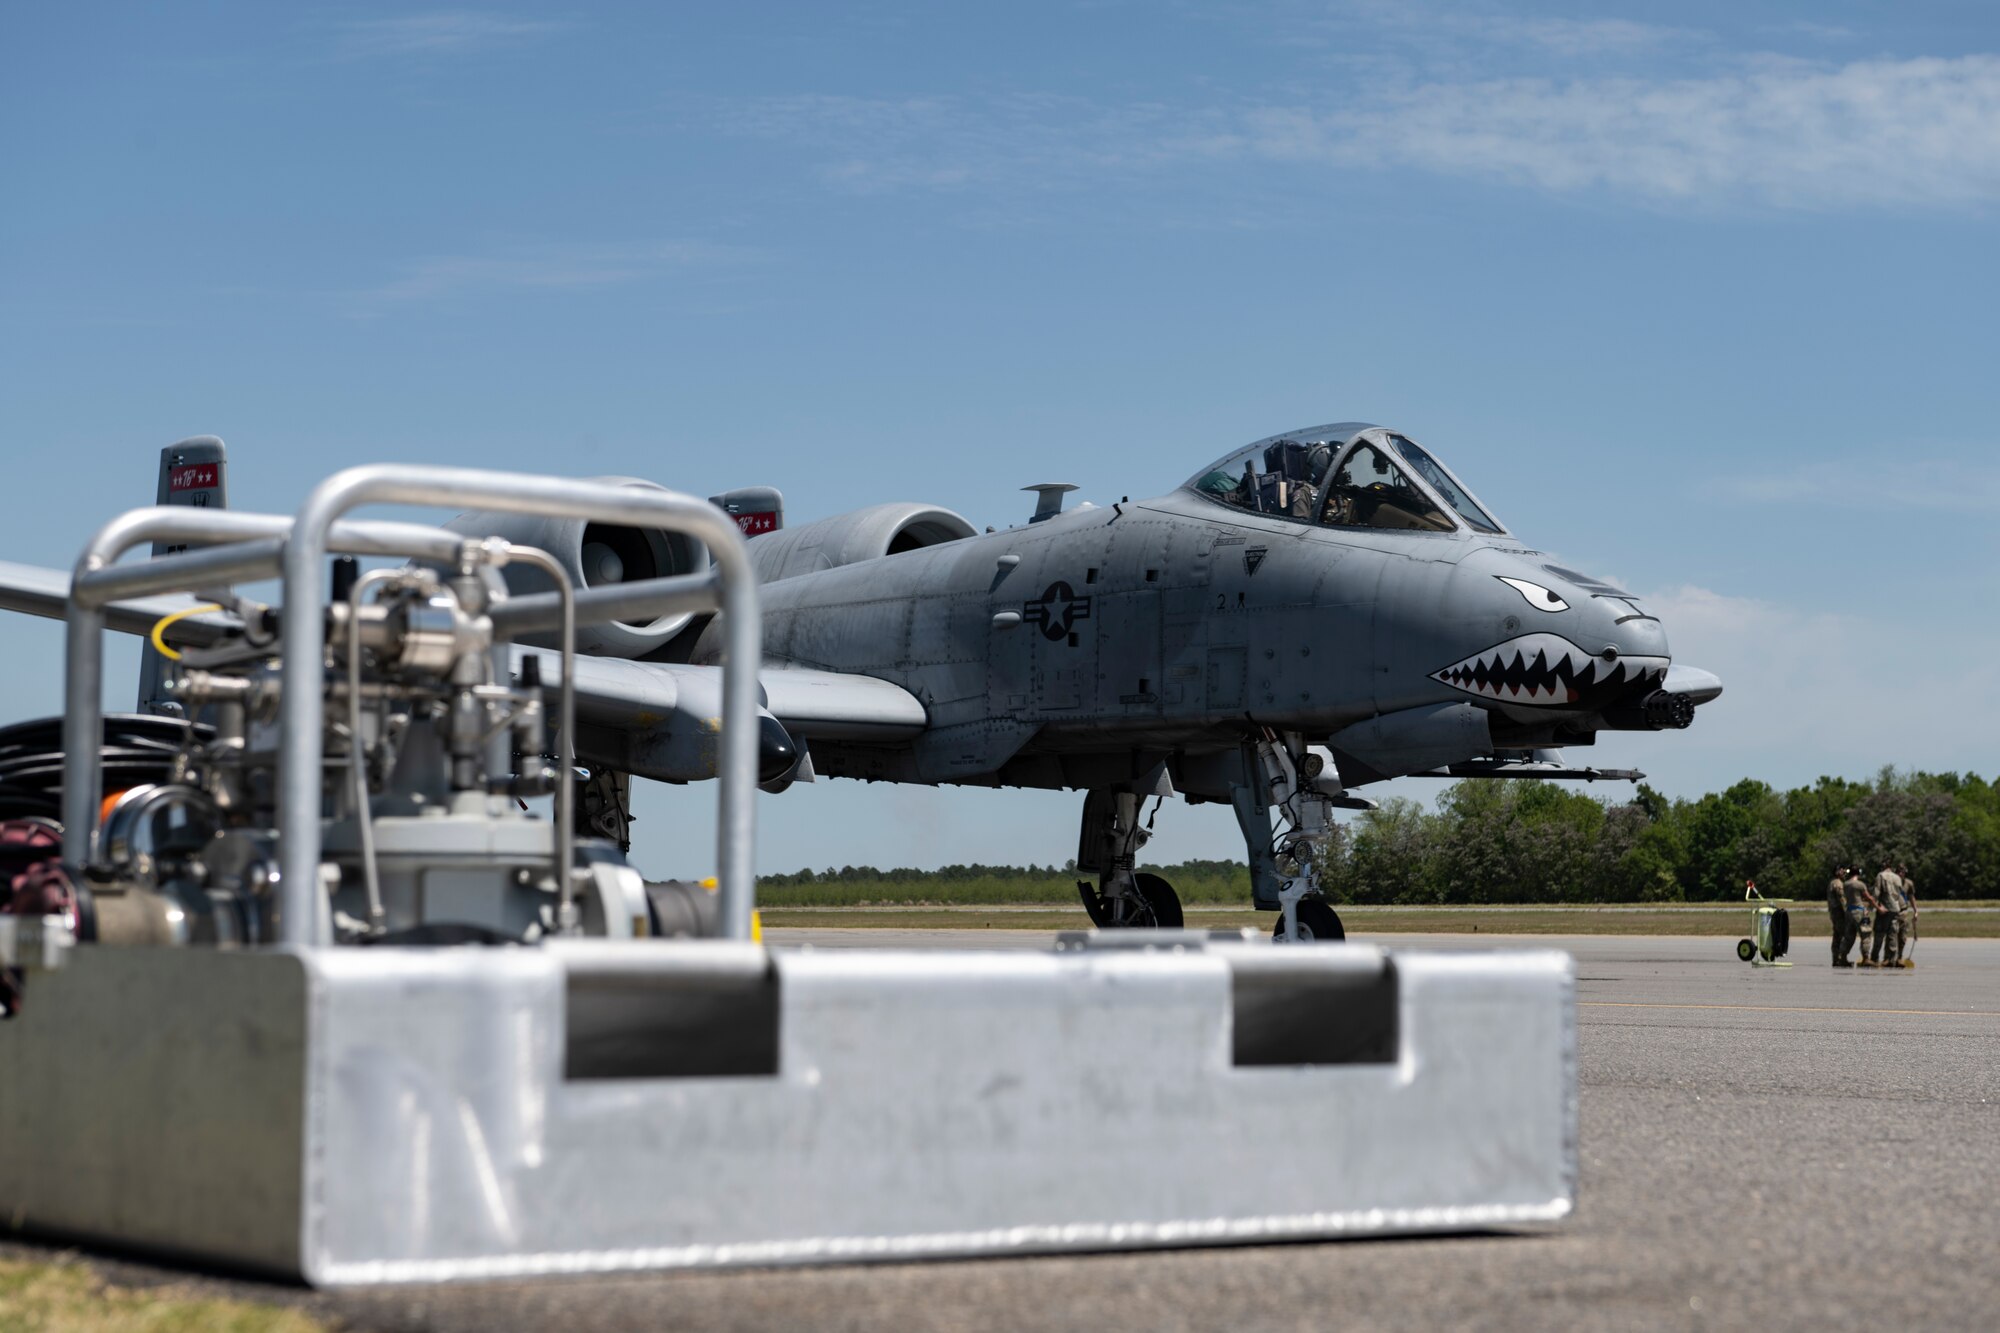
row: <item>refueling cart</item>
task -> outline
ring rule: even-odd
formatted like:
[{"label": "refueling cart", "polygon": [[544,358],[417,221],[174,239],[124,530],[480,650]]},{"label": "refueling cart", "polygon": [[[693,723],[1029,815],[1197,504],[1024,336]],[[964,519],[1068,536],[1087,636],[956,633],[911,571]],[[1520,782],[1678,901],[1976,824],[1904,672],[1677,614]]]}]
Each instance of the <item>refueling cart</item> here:
[{"label": "refueling cart", "polygon": [[[1427,954],[1345,943],[1274,947],[1243,932],[1140,931],[1064,936],[1050,952],[777,949],[751,940],[761,622],[742,535],[721,509],[673,491],[459,469],[371,465],[329,477],[292,517],[179,507],[134,510],[99,530],[65,587],[65,715],[0,735],[0,969],[0,1212],[15,1229],[337,1284],[476,1279],[544,1273],[1120,1248],[1465,1229],[1556,1221],[1571,1210],[1578,1170],[1574,969],[1557,951]],[[613,843],[576,835],[573,747],[576,626],[630,615],[644,600],[724,618],[714,893],[646,884]],[[353,508],[388,503],[529,513],[668,532],[707,548],[704,573],[580,590],[544,549],[426,524],[350,520]],[[105,629],[149,632],[174,653],[179,720],[102,714]],[[510,599],[500,571],[517,562],[542,570],[554,594]],[[276,576],[283,599],[267,607],[235,590]],[[328,563],[336,553],[391,561],[370,571]],[[529,648],[517,635],[552,626],[556,648]],[[185,549],[121,562],[147,540]]]},{"label": "refueling cart", "polygon": [[1745,900],[1751,903],[1751,936],[1739,940],[1736,948],[1738,958],[1755,966],[1788,967],[1789,925],[1788,900],[1766,900],[1757,889],[1753,880],[1746,884]]}]

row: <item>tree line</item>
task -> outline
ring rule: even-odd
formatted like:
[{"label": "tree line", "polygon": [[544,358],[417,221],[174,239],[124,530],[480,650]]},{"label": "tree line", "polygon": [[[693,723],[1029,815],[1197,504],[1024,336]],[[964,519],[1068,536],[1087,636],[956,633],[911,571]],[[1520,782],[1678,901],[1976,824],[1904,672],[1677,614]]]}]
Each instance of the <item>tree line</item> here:
[{"label": "tree line", "polygon": [[1783,792],[1752,778],[1694,800],[1670,799],[1643,783],[1628,802],[1604,801],[1583,791],[1528,780],[1464,781],[1443,790],[1435,811],[1395,798],[1343,826],[1326,848],[1322,870],[1329,894],[1340,901],[1389,904],[1712,901],[1741,899],[1747,877],[1768,897],[1820,900],[1833,869],[1846,863],[1865,867],[1870,876],[1886,860],[1908,866],[1922,899],[1993,897],[2000,882],[2000,786],[1976,776],[1885,770],[1870,783],[1830,777]]},{"label": "tree line", "polygon": [[[1434,810],[1396,797],[1342,825],[1325,846],[1321,874],[1335,901],[1378,904],[1721,901],[1741,899],[1744,879],[1753,877],[1767,897],[1819,900],[1835,866],[1861,864],[1871,876],[1885,859],[1908,866],[1922,899],[2000,897],[2000,783],[1966,775],[1885,770],[1869,783],[1829,777],[1784,792],[1751,778],[1695,799],[1670,799],[1643,783],[1629,800],[1606,800],[1587,791],[1531,780],[1466,780],[1443,789]],[[971,865],[928,870],[847,866],[759,877],[760,898],[773,905],[947,902],[993,904],[1067,901],[1074,893],[1075,867]],[[1153,868],[1173,883],[1185,903],[1247,902],[1250,877],[1241,861],[1192,861]]]}]

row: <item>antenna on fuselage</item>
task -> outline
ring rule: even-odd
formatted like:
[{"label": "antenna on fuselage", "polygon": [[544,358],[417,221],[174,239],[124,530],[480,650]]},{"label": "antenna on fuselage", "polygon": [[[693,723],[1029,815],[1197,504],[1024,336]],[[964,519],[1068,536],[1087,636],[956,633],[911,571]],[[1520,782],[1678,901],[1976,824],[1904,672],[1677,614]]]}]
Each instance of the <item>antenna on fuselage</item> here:
[{"label": "antenna on fuselage", "polygon": [[1064,494],[1079,489],[1076,485],[1065,483],[1043,483],[1022,487],[1024,491],[1036,492],[1038,496],[1037,508],[1029,521],[1033,523],[1051,518],[1062,512]]}]

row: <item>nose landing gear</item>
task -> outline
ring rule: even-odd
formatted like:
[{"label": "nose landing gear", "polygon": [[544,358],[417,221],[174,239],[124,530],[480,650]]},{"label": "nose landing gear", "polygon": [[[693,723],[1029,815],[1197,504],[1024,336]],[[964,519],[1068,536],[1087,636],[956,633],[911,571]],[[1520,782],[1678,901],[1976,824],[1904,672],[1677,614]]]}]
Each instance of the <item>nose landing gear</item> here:
[{"label": "nose landing gear", "polygon": [[[1294,905],[1293,926],[1297,933],[1292,939],[1339,942],[1345,939],[1344,926],[1338,914],[1323,896],[1301,897]],[[1272,936],[1274,941],[1285,942],[1286,920],[1281,916],[1274,926]]]},{"label": "nose landing gear", "polygon": [[[1332,800],[1341,790],[1337,779],[1322,773],[1322,758],[1308,751],[1301,735],[1269,732],[1244,748],[1244,767],[1251,784],[1235,792],[1236,811],[1249,848],[1254,890],[1261,906],[1268,902],[1274,887],[1280,916],[1272,935],[1276,941],[1344,941],[1345,931],[1337,912],[1325,898],[1319,880],[1319,849],[1332,827]],[[1274,813],[1278,823],[1274,834],[1271,821]]]}]

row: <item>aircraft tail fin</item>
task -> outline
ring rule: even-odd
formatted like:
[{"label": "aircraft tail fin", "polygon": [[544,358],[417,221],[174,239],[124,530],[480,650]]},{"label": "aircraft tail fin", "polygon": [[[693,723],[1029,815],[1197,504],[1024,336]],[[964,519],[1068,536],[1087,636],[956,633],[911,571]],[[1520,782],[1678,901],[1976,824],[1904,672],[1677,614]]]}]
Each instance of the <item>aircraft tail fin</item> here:
[{"label": "aircraft tail fin", "polygon": [[[226,447],[220,438],[196,435],[168,446],[161,450],[155,504],[226,509]],[[169,677],[167,660],[149,644],[142,647],[138,703],[138,712],[180,716],[181,705],[165,697],[165,686]],[[158,557],[185,549],[181,545],[155,542],[151,555]]]},{"label": "aircraft tail fin", "polygon": [[782,529],[783,525],[783,498],[780,490],[766,485],[736,489],[710,498],[712,503],[723,509],[733,517],[746,538]]}]

